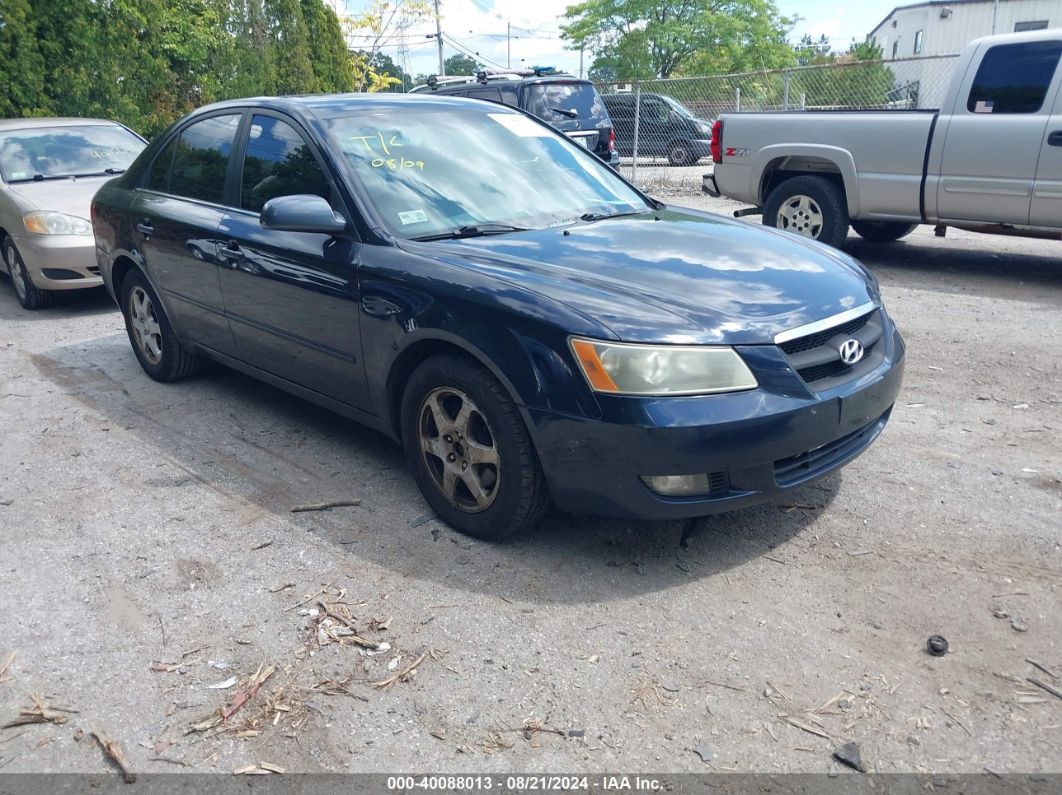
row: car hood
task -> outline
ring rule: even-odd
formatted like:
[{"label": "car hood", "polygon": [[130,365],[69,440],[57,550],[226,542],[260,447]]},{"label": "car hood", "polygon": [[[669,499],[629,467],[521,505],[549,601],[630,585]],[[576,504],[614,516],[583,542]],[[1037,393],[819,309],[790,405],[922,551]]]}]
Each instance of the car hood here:
[{"label": "car hood", "polygon": [[109,176],[62,179],[36,182],[23,182],[6,185],[6,190],[18,197],[19,202],[25,211],[34,209],[60,212],[89,220],[91,199],[104,183],[115,177]]},{"label": "car hood", "polygon": [[434,258],[483,272],[563,303],[607,327],[620,340],[637,342],[758,344],[772,342],[775,333],[810,323],[879,299],[873,278],[854,260],[840,252],[791,234],[694,211],[670,208],[659,212],[570,226],[427,244]]}]

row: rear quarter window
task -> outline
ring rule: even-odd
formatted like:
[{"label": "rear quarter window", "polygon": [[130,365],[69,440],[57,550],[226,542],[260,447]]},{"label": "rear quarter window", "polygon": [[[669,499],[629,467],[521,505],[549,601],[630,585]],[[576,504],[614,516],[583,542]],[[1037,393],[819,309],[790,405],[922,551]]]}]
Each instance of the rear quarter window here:
[{"label": "rear quarter window", "polygon": [[1001,114],[1026,114],[1038,112],[1042,107],[1062,53],[1062,41],[1041,41],[993,46],[987,50],[978,68],[967,103],[967,110],[972,113]]}]

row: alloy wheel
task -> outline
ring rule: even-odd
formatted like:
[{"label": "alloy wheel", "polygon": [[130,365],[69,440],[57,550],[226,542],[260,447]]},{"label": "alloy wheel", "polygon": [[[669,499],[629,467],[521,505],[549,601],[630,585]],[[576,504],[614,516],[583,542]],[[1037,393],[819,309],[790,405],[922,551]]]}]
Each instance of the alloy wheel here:
[{"label": "alloy wheel", "polygon": [[818,239],[824,222],[824,216],[818,204],[809,196],[800,194],[788,198],[781,206],[778,211],[778,224],[779,228],[813,239]]},{"label": "alloy wheel", "polygon": [[138,285],[133,287],[129,296],[129,309],[130,323],[135,341],[140,352],[151,365],[157,365],[162,359],[162,331],[151,298],[143,288]]},{"label": "alloy wheel", "polygon": [[422,401],[418,415],[418,443],[428,472],[434,485],[450,504],[464,512],[477,513],[490,508],[498,495],[501,471],[501,463],[494,435],[484,415],[468,395],[454,388],[444,387],[432,390]]},{"label": "alloy wheel", "polygon": [[24,270],[18,258],[18,255],[13,245],[8,245],[6,249],[6,261],[8,272],[16,292],[21,301],[25,301],[27,297],[27,288]]}]

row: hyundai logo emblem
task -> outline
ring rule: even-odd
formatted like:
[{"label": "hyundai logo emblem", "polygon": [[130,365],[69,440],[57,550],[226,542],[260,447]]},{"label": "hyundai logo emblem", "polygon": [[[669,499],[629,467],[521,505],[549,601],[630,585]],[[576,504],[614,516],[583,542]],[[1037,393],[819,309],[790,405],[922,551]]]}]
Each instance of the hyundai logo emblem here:
[{"label": "hyundai logo emblem", "polygon": [[864,356],[865,351],[860,341],[853,338],[845,341],[839,346],[838,351],[842,362],[847,365],[853,365],[860,361]]}]

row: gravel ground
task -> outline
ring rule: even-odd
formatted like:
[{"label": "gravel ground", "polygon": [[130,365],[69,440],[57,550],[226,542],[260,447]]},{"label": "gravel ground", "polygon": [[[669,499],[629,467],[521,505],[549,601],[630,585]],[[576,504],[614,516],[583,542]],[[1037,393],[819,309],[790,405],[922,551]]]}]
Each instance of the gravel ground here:
[{"label": "gravel ground", "polygon": [[[0,730],[2,772],[112,771],[89,732],[118,741],[136,772],[231,771],[265,763],[296,771],[653,771],[830,772],[836,745],[857,742],[869,770],[1062,773],[1062,700],[1028,682],[1029,676],[1062,690],[1062,667],[1062,272],[1059,243],[955,234],[937,240],[926,227],[898,245],[873,247],[852,234],[848,248],[872,267],[909,346],[906,384],[887,431],[867,453],[842,472],[776,503],[706,520],[683,547],[680,524],[627,522],[551,513],[537,532],[500,545],[473,542],[430,519],[395,446],[372,432],[219,366],[177,386],[153,383],[137,367],[116,310],[102,293],[65,296],[53,310],[21,312],[6,281],[0,285],[0,532],[0,670],[9,652],[17,653],[0,682],[0,725],[14,718],[36,692],[63,721]],[[252,675],[276,670],[223,726],[211,726],[219,708],[241,701]],[[292,506],[355,498],[361,506],[292,514]],[[735,205],[689,194],[671,200],[728,213]],[[341,633],[346,619],[368,645],[388,643],[391,650],[372,654]],[[934,658],[924,651],[931,633],[947,637],[950,653]],[[413,673],[387,687],[376,686],[420,660]],[[310,615],[323,600],[339,618]]]}]

